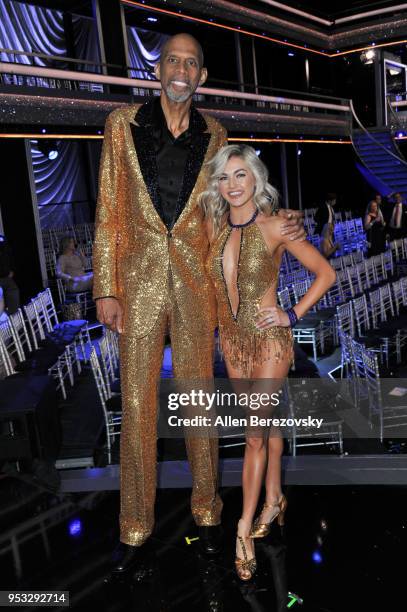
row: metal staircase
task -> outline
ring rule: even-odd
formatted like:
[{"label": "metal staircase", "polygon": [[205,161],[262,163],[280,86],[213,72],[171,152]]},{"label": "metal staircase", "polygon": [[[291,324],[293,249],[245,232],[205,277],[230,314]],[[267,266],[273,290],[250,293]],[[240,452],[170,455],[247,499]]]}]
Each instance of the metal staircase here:
[{"label": "metal staircase", "polygon": [[356,164],[359,170],[372,187],[375,190],[385,196],[393,192],[401,192],[404,201],[407,199],[407,163],[396,144],[393,131],[390,127],[385,127],[368,131],[360,122],[351,104],[353,115],[360,129],[353,130],[351,137],[353,146],[361,162]]}]

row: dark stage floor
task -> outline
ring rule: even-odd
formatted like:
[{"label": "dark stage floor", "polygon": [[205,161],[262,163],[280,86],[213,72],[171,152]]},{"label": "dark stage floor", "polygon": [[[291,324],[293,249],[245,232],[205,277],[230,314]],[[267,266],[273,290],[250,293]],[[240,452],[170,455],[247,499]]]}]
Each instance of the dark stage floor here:
[{"label": "dark stage floor", "polygon": [[[119,496],[117,492],[65,496],[58,499],[49,496],[41,502],[58,516],[58,504],[63,502],[68,506],[55,521],[45,520],[36,537],[18,545],[21,564],[21,577],[17,580],[11,551],[1,556],[1,589],[57,589],[70,591],[71,609],[78,610],[157,612],[225,612],[302,610],[306,612],[383,611],[405,609],[403,556],[407,545],[406,487],[327,487],[294,486],[286,488],[288,506],[284,535],[276,525],[266,541],[258,540],[256,547],[259,569],[251,583],[240,583],[233,570],[235,528],[241,505],[241,491],[239,487],[223,488],[221,494],[224,501],[223,523],[225,534],[224,553],[212,562],[200,558],[196,530],[189,511],[189,492],[184,489],[164,489],[157,492],[156,527],[152,540],[151,575],[142,583],[132,574],[121,580],[109,580],[109,559],[118,537]],[[287,592],[298,595],[301,602]],[[38,515],[38,507],[31,516]]]}]

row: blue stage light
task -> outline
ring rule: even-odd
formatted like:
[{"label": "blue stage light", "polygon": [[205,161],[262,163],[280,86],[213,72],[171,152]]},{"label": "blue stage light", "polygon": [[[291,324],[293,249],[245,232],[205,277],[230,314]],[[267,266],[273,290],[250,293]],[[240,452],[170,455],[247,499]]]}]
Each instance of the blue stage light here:
[{"label": "blue stage light", "polygon": [[312,555],[312,559],[314,562],[318,564],[322,563],[323,560],[320,552],[317,550],[318,551],[314,551]]},{"label": "blue stage light", "polygon": [[288,52],[288,56],[290,57],[294,57],[296,55],[292,52]]},{"label": "blue stage light", "polygon": [[72,536],[76,536],[81,534],[82,530],[82,523],[80,519],[73,519],[69,524],[69,534]]},{"label": "blue stage light", "polygon": [[402,138],[400,137],[404,136],[404,132],[398,132],[397,135],[398,138]]},{"label": "blue stage light", "polygon": [[51,160],[53,160],[57,158],[58,156],[58,152],[57,150],[53,150],[49,152],[48,157]]},{"label": "blue stage light", "polygon": [[147,16],[147,21],[152,22],[156,22],[159,20],[155,17],[150,17],[152,16],[148,17]]},{"label": "blue stage light", "polygon": [[256,149],[255,151],[257,156],[260,156],[261,152],[261,149]]}]

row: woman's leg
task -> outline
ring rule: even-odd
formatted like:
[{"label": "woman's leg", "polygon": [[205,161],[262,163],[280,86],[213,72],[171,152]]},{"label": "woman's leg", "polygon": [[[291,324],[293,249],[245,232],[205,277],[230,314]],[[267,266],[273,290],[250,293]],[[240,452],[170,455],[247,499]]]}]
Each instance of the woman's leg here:
[{"label": "woman's leg", "polygon": [[[272,427],[269,434],[267,447],[268,453],[267,467],[265,479],[266,497],[265,502],[269,507],[263,510],[260,517],[260,523],[268,523],[278,512],[278,508],[273,506],[281,497],[281,458],[283,450],[283,439],[280,431],[276,428]],[[285,359],[276,364],[272,358],[255,367],[252,375],[253,379],[257,379],[253,386],[252,393],[256,387],[257,392],[270,393],[276,393],[282,386],[288,374],[290,366],[290,359]]]},{"label": "woman's leg", "polygon": [[[246,441],[242,474],[242,484],[243,504],[241,517],[238,523],[237,534],[243,538],[245,548],[246,549],[248,559],[254,558],[254,542],[249,536],[261,489],[266,465],[266,446],[263,438],[251,437],[246,437]],[[229,377],[230,379],[241,380],[247,377],[240,369],[233,367],[225,355],[224,359]],[[236,543],[236,557],[244,560],[244,555],[239,538]],[[248,572],[241,571],[243,578],[248,577]],[[247,384],[242,384],[242,390],[247,391]]]}]

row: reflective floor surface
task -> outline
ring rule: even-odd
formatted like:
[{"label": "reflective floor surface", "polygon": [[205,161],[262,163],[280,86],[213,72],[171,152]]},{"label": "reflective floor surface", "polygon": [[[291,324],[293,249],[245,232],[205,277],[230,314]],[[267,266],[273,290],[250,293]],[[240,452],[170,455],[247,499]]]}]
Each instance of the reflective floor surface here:
[{"label": "reflective floor surface", "polygon": [[403,592],[405,581],[404,558],[407,537],[406,499],[407,487],[293,486],[285,489],[288,502],[284,532],[275,524],[268,538],[255,542],[259,570],[249,583],[240,582],[233,570],[235,529],[241,506],[241,490],[237,487],[220,489],[224,504],[222,521],[224,530],[224,551],[217,557],[209,561],[200,555],[196,528],[190,516],[188,490],[165,489],[157,491],[156,524],[144,573],[133,571],[120,579],[112,579],[109,572],[110,556],[118,541],[119,492],[68,495],[60,498],[47,494],[31,515],[37,529],[28,528],[15,534],[14,549],[6,551],[4,534],[14,534],[11,521],[3,534],[0,549],[1,589],[57,589],[70,591],[71,609],[78,610],[157,612],[238,612],[242,611],[265,612],[281,611],[342,612],[346,610],[381,611],[405,609]]}]

